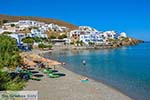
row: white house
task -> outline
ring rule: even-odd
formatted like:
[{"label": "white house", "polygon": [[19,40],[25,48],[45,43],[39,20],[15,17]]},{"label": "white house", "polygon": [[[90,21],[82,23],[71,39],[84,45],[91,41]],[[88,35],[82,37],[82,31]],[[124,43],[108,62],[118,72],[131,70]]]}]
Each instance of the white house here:
[{"label": "white house", "polygon": [[72,36],[80,35],[81,34],[81,30],[73,30],[69,32],[70,39]]},{"label": "white house", "polygon": [[27,28],[34,27],[41,27],[45,25],[45,23],[44,22],[40,22],[31,20],[19,20],[16,25],[16,29],[17,31],[21,31]]},{"label": "white house", "polygon": [[32,27],[40,27],[44,25],[45,23],[44,22],[40,22],[31,20],[19,20],[18,23],[19,26]]},{"label": "white house", "polygon": [[63,32],[66,32],[70,29],[64,26],[59,27],[61,28]]},{"label": "white house", "polygon": [[115,39],[117,37],[117,33],[114,31],[107,31],[103,32],[103,35],[105,39]]},{"label": "white house", "polygon": [[57,25],[52,23],[48,25],[49,29],[54,31],[61,32],[64,30],[60,29],[62,28]]},{"label": "white house", "polygon": [[44,32],[48,31],[49,29],[48,24],[46,24],[38,28],[40,30]]},{"label": "white house", "polygon": [[15,29],[9,30],[10,29],[5,30],[1,28],[0,30],[0,34],[4,32],[12,32],[13,33],[17,31]]},{"label": "white house", "polygon": [[99,31],[91,27],[87,26],[80,26],[78,30],[72,30],[69,34],[70,39],[73,41],[76,41],[74,40],[78,41],[77,40],[80,41],[84,42],[86,44],[90,43],[88,42],[92,42],[98,44],[99,44],[104,42],[103,38]]},{"label": "white house", "polygon": [[37,29],[33,29],[32,28],[31,33],[27,33],[27,35],[25,36],[30,37],[37,37],[44,38],[48,38],[47,34],[43,33],[41,30]]},{"label": "white house", "polygon": [[10,36],[12,38],[16,39],[16,40],[18,44],[22,43],[21,40],[26,37],[25,34],[18,33],[14,33],[12,34],[7,34],[7,36]]},{"label": "white house", "polygon": [[120,37],[122,37],[126,38],[127,36],[125,32],[121,32],[120,35]]},{"label": "white house", "polygon": [[19,22],[11,22],[7,23],[4,23],[3,27],[4,26],[10,26],[14,24],[15,25],[19,24],[17,23]]},{"label": "white house", "polygon": [[85,44],[89,44],[89,42],[95,43],[96,44],[100,44],[104,42],[102,36],[98,33],[93,33],[89,34],[86,34],[80,35],[80,41],[83,41]]},{"label": "white house", "polygon": [[65,32],[69,30],[68,28],[64,26],[60,26],[56,24],[52,23],[50,24],[48,24],[48,28],[53,31],[60,32]]},{"label": "white house", "polygon": [[96,32],[100,32],[94,28],[93,28],[89,26],[79,26],[79,30],[83,31]]},{"label": "white house", "polygon": [[4,23],[3,27],[2,25],[2,31],[1,29],[2,34],[4,32],[16,32],[16,28],[17,30],[16,25],[19,23],[17,22],[11,22],[7,23]]}]

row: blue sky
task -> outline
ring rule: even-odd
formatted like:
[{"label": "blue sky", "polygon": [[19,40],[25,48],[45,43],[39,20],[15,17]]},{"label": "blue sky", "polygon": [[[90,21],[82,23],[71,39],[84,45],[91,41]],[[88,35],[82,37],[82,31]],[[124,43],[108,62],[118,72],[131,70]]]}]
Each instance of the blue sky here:
[{"label": "blue sky", "polygon": [[102,31],[109,30],[114,30],[120,32],[124,31],[125,32],[130,36],[135,37],[139,39],[147,40],[150,41],[150,0],[0,0],[0,14],[16,15],[25,16],[36,16],[49,18],[53,18],[66,21],[76,25],[88,25]]}]

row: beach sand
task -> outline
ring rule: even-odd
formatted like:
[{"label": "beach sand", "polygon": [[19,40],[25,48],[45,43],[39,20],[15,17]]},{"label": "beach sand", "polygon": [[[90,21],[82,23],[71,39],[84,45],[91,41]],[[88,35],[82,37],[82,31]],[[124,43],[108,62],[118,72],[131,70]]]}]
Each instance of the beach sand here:
[{"label": "beach sand", "polygon": [[45,74],[41,81],[36,81],[30,80],[30,81],[26,83],[26,87],[23,89],[29,91],[35,90],[39,92],[39,99],[37,100],[131,100],[129,97],[114,89],[110,87],[99,82],[97,82],[91,79],[89,79],[89,82],[85,83],[81,82],[81,80],[79,80],[83,78],[83,76],[79,75],[68,70],[62,67],[59,67],[59,66],[55,68],[61,73],[67,74],[65,76],[58,78],[50,78],[47,76]]}]

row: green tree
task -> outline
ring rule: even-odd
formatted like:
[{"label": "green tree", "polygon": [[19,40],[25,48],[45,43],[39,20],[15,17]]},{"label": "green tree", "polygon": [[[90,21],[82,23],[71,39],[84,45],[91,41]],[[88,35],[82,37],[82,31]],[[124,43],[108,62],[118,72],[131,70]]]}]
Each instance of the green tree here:
[{"label": "green tree", "polygon": [[36,42],[42,42],[42,39],[38,37],[35,37],[34,40]]},{"label": "green tree", "polygon": [[47,48],[51,49],[52,47],[52,45],[48,44],[50,45],[46,45],[42,43],[37,46],[42,49]]},{"label": "green tree", "polygon": [[28,37],[23,39],[22,38],[23,43],[32,44],[34,43],[34,39],[30,37]]},{"label": "green tree", "polygon": [[11,27],[15,27],[15,24],[11,24]]},{"label": "green tree", "polygon": [[5,35],[0,35],[0,90],[19,90],[23,89],[24,85],[24,81],[23,81],[19,78],[18,77],[14,79],[11,79],[9,73],[3,70],[5,66],[6,67],[9,69],[10,68],[14,68],[21,63],[21,58],[19,54],[20,52],[17,46],[16,45],[16,40],[9,37]]},{"label": "green tree", "polygon": [[42,49],[46,48],[46,46],[42,43],[37,46]]},{"label": "green tree", "polygon": [[22,42],[28,44],[29,47],[32,48],[33,48],[34,39],[30,37],[25,37],[27,38],[22,39]]},{"label": "green tree", "polygon": [[13,39],[9,37],[4,35],[0,35],[0,68],[7,67],[15,67],[19,64],[21,59],[20,58],[19,54],[19,50],[17,46],[16,45],[16,40]]},{"label": "green tree", "polygon": [[89,42],[87,43],[91,46],[94,46],[96,44],[93,42]]}]

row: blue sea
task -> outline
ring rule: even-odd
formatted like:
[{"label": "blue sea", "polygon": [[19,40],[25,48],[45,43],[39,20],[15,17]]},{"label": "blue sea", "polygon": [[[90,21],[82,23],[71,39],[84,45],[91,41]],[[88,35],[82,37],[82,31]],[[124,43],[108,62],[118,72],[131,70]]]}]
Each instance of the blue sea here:
[{"label": "blue sea", "polygon": [[[54,59],[59,61],[66,62],[66,63],[65,67],[70,70],[77,73],[91,78],[97,81],[103,82],[104,83],[118,90],[127,95],[135,100],[150,100],[150,43],[143,43],[135,46],[123,47],[115,49],[95,50],[84,50],[56,51],[52,53],[45,55],[46,57]],[[83,65],[82,62],[84,60],[86,61],[86,65]]]}]

